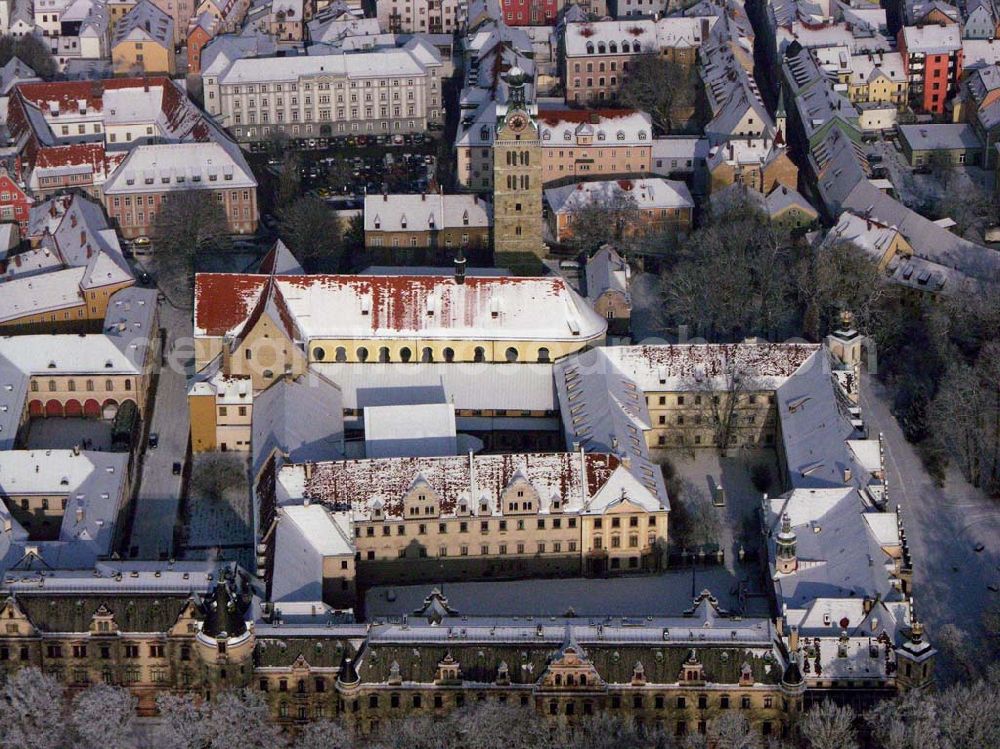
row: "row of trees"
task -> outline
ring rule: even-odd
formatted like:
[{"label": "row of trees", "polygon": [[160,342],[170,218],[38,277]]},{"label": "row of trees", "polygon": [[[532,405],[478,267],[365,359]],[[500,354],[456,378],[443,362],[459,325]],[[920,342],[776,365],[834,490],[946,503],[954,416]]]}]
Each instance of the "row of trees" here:
[{"label": "row of trees", "polygon": [[151,744],[159,749],[282,749],[592,749],[858,749],[860,736],[871,749],[983,749],[1000,746],[1000,722],[994,717],[1000,709],[1000,667],[993,666],[985,678],[938,693],[910,693],[882,703],[863,715],[828,702],[812,707],[798,723],[795,739],[764,738],[739,711],[728,711],[711,720],[704,735],[678,737],[659,728],[644,727],[606,713],[574,723],[554,723],[530,709],[485,701],[442,718],[422,717],[388,722],[372,736],[356,736],[339,722],[323,720],[308,724],[293,738],[269,721],[269,710],[262,694],[248,690],[223,693],[211,703],[189,695],[162,695],[156,700],[162,717],[152,726],[152,744],[140,737],[135,718],[136,699],[124,688],[96,684],[77,695],[63,710],[63,690],[58,680],[31,667],[13,674],[0,690],[0,747],[7,749],[134,749]]}]

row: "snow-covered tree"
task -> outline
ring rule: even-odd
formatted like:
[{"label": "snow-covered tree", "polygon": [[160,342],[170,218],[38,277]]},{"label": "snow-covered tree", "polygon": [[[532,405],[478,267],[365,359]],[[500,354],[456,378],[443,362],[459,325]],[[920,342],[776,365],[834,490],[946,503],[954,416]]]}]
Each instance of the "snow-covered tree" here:
[{"label": "snow-covered tree", "polygon": [[748,719],[742,714],[735,712],[727,712],[711,722],[710,729],[710,735],[714,741],[712,745],[718,749],[759,749],[761,742],[761,734],[752,727]]},{"label": "snow-covered tree", "polygon": [[102,683],[90,687],[75,697],[72,704],[71,723],[75,747],[83,749],[133,749],[136,745],[133,725],[137,700],[127,689]]},{"label": "snow-covered tree", "polygon": [[246,689],[221,693],[212,706],[210,722],[211,726],[209,748],[214,749],[277,749],[286,745],[287,741],[280,729],[270,721],[268,704],[260,693]]},{"label": "snow-covered tree", "polygon": [[354,745],[351,735],[340,723],[328,720],[322,720],[307,725],[300,734],[294,744],[294,749],[351,749]]},{"label": "snow-covered tree", "polygon": [[8,679],[0,692],[0,745],[5,749],[55,749],[63,746],[66,737],[65,722],[60,718],[65,706],[63,688],[57,679],[33,667],[20,669]]},{"label": "snow-covered tree", "polygon": [[198,697],[193,695],[182,695],[160,694],[156,700],[161,719],[155,730],[156,746],[160,749],[202,749],[209,743],[211,724],[211,707]]},{"label": "snow-covered tree", "polygon": [[802,719],[799,728],[810,749],[854,749],[858,746],[854,726],[855,714],[850,707],[841,707],[832,702],[826,701],[808,711]]}]

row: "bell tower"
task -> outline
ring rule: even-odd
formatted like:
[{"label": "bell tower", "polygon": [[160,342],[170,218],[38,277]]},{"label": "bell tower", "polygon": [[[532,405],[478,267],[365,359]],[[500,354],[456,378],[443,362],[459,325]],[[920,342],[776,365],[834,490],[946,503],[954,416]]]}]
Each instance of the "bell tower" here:
[{"label": "bell tower", "polygon": [[542,237],[542,190],[541,145],[539,131],[535,118],[537,107],[527,104],[525,90],[528,76],[516,66],[504,76],[510,92],[508,103],[497,107],[497,132],[493,147],[494,231],[494,256],[496,265],[509,267],[515,274],[532,275],[540,273],[541,259],[547,253]]}]

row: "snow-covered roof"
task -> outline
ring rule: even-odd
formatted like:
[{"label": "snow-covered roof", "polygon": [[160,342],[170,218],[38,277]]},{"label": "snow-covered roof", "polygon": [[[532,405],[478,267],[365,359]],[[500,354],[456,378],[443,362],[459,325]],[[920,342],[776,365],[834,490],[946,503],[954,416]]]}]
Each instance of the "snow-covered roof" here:
[{"label": "snow-covered roof", "polygon": [[[291,499],[302,497],[338,508],[351,507],[356,520],[370,519],[376,509],[388,517],[402,517],[405,497],[416,488],[437,500],[442,515],[504,515],[502,500],[509,490],[531,488],[537,497],[537,513],[601,514],[622,501],[629,501],[647,511],[665,510],[666,506],[643,486],[620,474],[624,470],[616,456],[597,453],[555,453],[484,455],[466,455],[451,457],[414,457],[343,461],[282,467],[278,477]],[[603,491],[609,483],[613,484],[614,494]]]},{"label": "snow-covered roof", "polygon": [[967,123],[901,125],[896,126],[902,137],[909,145],[912,151],[943,150],[965,150],[982,148],[982,144],[973,126]]},{"label": "snow-covered roof", "polygon": [[458,453],[455,407],[451,402],[408,405],[370,406],[364,409],[365,455],[368,459],[376,458],[441,456],[454,455]]},{"label": "snow-covered roof", "polygon": [[396,78],[410,76],[424,76],[429,74],[429,67],[442,65],[438,56],[432,63],[426,62],[424,52],[418,55],[414,50],[391,48],[350,54],[280,57],[267,58],[267,63],[262,65],[257,58],[236,59],[218,78],[219,85],[282,81],[297,82],[299,78],[319,75],[344,76],[350,79],[360,79],[374,77]]},{"label": "snow-covered roof", "polygon": [[586,288],[587,298],[593,302],[606,292],[617,292],[629,299],[628,288],[630,273],[628,264],[620,254],[611,246],[605,245],[598,249],[588,260],[585,267]]},{"label": "snow-covered roof", "polygon": [[902,56],[899,52],[880,52],[875,54],[852,55],[849,60],[850,76],[850,84],[855,85],[866,85],[881,77],[892,81],[905,82],[907,78]]},{"label": "snow-covered roof", "polygon": [[137,146],[131,149],[121,165],[104,184],[104,194],[159,193],[169,191],[208,190],[256,188],[257,182],[245,160],[233,149],[226,148],[222,143],[209,141]]},{"label": "snow-covered roof", "polygon": [[367,232],[380,231],[396,232],[401,231],[426,231],[450,229],[460,229],[464,227],[484,229],[492,226],[492,206],[476,194],[426,194],[369,194],[365,196],[364,211],[364,227]]},{"label": "snow-covered roof", "polygon": [[950,54],[963,48],[963,41],[961,37],[961,27],[957,24],[939,25],[934,23],[921,26],[904,26],[902,30],[905,48],[908,54]]},{"label": "snow-covered roof", "polygon": [[292,461],[313,461],[334,459],[343,456],[344,420],[343,412],[344,406],[341,389],[319,373],[310,372],[297,378],[284,377],[253,397],[252,425],[253,475],[257,474],[265,461],[275,449]]},{"label": "snow-covered roof", "polygon": [[700,46],[704,39],[704,31],[715,24],[716,16],[693,17],[671,16],[654,21],[650,19],[636,19],[593,21],[566,24],[565,35],[566,55],[570,57],[592,55],[656,52],[666,48],[692,48]]},{"label": "snow-covered roof", "polygon": [[22,560],[31,548],[49,567],[82,567],[93,564],[98,557],[110,554],[118,515],[126,498],[128,454],[104,452],[69,450],[0,450],[0,497],[45,496],[65,497],[66,501],[57,540],[34,540],[9,510],[4,499],[0,500],[0,568],[4,569]]},{"label": "snow-covered roof", "polygon": [[595,201],[609,200],[621,195],[631,196],[638,210],[682,209],[693,209],[694,203],[689,190],[684,182],[655,178],[582,182],[544,190],[544,197],[551,210],[556,214],[570,213]]},{"label": "snow-covered roof", "polygon": [[[376,340],[418,336],[424,339],[444,338],[454,340],[547,340],[586,341],[603,335],[607,324],[559,277],[467,277],[461,285],[452,276],[356,276],[310,275],[274,277],[274,288],[304,338]],[[197,274],[195,288],[195,335],[200,336],[221,336],[241,326],[253,310],[267,282],[268,276],[228,274]]]},{"label": "snow-covered roof", "polygon": [[[412,364],[404,367],[389,363],[341,364],[332,363],[312,363],[311,368],[338,385],[343,395],[343,408],[356,411],[374,406],[432,403],[452,403],[458,411],[535,412],[554,414],[558,409],[551,364],[524,363],[517,366],[488,363],[448,363],[444,362]],[[463,418],[458,416],[458,426],[462,426]]]},{"label": "snow-covered roof", "polygon": [[274,551],[274,568],[271,580],[270,599],[276,603],[285,603],[295,601],[321,601],[323,597],[324,558],[336,556],[354,556],[349,514],[341,512],[332,512],[320,504],[285,505],[279,510]]},{"label": "snow-covered roof", "polygon": [[543,147],[561,148],[576,145],[579,138],[590,138],[592,144],[599,145],[603,142],[606,147],[619,147],[649,145],[652,137],[652,124],[650,116],[644,112],[628,109],[606,109],[602,110],[544,110],[539,112],[538,123]]},{"label": "snow-covered roof", "polygon": [[805,197],[795,190],[783,185],[779,185],[765,198],[765,207],[769,215],[773,218],[790,208],[796,208],[810,215],[814,218],[818,217],[818,213]]}]

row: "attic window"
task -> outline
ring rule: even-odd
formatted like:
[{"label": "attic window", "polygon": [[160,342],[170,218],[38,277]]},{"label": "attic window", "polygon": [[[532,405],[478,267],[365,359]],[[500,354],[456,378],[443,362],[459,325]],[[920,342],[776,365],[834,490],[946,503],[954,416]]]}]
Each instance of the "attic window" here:
[{"label": "attic window", "polygon": [[600,142],[606,140],[606,134],[602,131],[598,131],[597,138]]},{"label": "attic window", "polygon": [[148,185],[152,185],[154,183],[154,179],[151,177],[146,177],[144,180],[144,184]]},{"label": "attic window", "polygon": [[52,369],[56,368],[56,364],[54,361],[50,361],[48,364],[48,368]]}]

